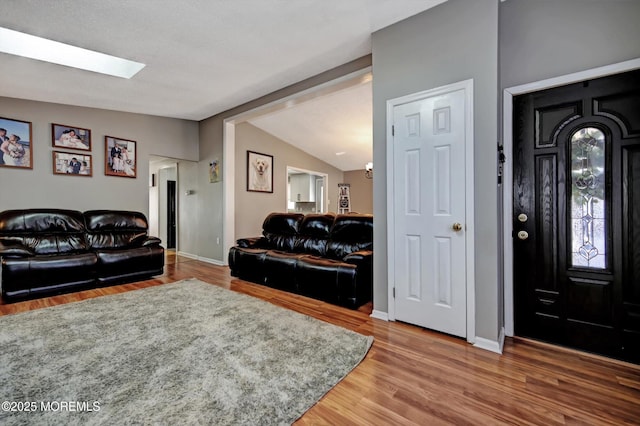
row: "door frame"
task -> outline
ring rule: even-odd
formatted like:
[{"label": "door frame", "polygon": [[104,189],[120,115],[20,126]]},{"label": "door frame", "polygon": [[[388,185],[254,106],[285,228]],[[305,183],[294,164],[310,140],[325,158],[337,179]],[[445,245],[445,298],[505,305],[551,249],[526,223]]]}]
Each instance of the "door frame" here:
[{"label": "door frame", "polygon": [[[328,181],[329,175],[326,173],[319,172],[301,168],[294,166],[286,165],[286,178],[285,186],[289,185],[288,177],[290,172],[295,172],[306,173],[312,175],[319,176],[323,177],[325,188],[328,187]],[[324,208],[323,210],[327,210],[328,202],[328,191],[324,191],[322,203]],[[289,197],[287,197],[287,203],[285,211],[288,211],[288,205]],[[316,213],[327,213],[327,211],[316,211]],[[314,189],[318,185],[314,185]]]},{"label": "door frame", "polygon": [[503,166],[503,239],[504,308],[505,335],[514,337],[514,291],[513,268],[514,257],[513,252],[512,224],[513,212],[513,97],[528,93],[566,85],[590,79],[598,78],[633,70],[640,69],[640,58],[635,59],[581,71],[521,85],[505,88],[503,92],[503,153],[506,160]]},{"label": "door frame", "polygon": [[394,157],[393,140],[394,108],[400,105],[459,90],[465,90],[465,126],[466,130],[465,147],[465,168],[468,172],[465,177],[465,216],[466,229],[465,233],[466,253],[465,265],[466,275],[466,341],[474,344],[476,340],[475,329],[475,253],[474,200],[474,158],[473,95],[473,78],[458,82],[388,100],[386,101],[387,131],[386,139],[387,175],[386,189],[387,197],[387,248],[388,270],[388,319],[392,321],[396,320],[394,289],[395,285],[394,280],[396,263],[394,250],[395,246],[394,226],[395,222],[393,201],[394,181]]}]

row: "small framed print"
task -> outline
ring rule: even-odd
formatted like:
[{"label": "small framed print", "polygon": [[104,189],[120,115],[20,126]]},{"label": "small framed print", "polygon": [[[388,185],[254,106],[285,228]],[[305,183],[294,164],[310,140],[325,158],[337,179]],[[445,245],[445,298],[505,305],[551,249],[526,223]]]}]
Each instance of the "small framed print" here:
[{"label": "small framed print", "polygon": [[105,136],[105,175],[136,178],[136,143],[135,141],[118,138],[110,136]]},{"label": "small framed print", "polygon": [[92,176],[93,165],[92,162],[92,156],[88,154],[53,151],[52,153],[53,157],[53,170],[54,174],[60,174],[78,176]]},{"label": "small framed print", "polygon": [[251,151],[247,151],[247,191],[256,192],[262,192],[273,193],[273,156]]},{"label": "small framed print", "polygon": [[33,169],[32,162],[33,157],[32,146],[32,127],[31,122],[0,117],[0,167],[7,167],[27,169]]},{"label": "small framed print", "polygon": [[90,129],[86,129],[70,126],[60,124],[52,123],[52,143],[54,147],[68,149],[74,149],[87,151],[91,151],[91,133]]}]

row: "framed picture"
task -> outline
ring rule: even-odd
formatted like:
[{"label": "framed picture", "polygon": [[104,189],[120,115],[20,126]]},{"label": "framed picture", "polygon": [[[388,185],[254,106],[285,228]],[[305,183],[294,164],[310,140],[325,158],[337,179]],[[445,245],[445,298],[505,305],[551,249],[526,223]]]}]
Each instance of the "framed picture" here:
[{"label": "framed picture", "polygon": [[32,127],[31,122],[5,118],[0,117],[0,167],[9,167],[31,169],[33,168],[32,163],[33,156],[32,147]]},{"label": "framed picture", "polygon": [[110,136],[105,136],[105,175],[126,177],[135,178],[137,169],[136,150],[136,142],[131,140],[122,139]]},{"label": "framed picture", "polygon": [[92,162],[92,156],[88,154],[53,151],[52,153],[53,159],[53,170],[54,174],[61,174],[79,176],[92,176],[93,165]]},{"label": "framed picture", "polygon": [[69,149],[74,149],[87,151],[91,151],[91,131],[87,129],[52,123],[52,143],[54,147]]},{"label": "framed picture", "polygon": [[273,193],[273,156],[251,151],[247,151],[247,191]]},{"label": "framed picture", "polygon": [[209,163],[209,175],[210,183],[214,183],[219,182],[221,181],[220,166],[220,162],[219,158],[214,158],[213,162]]}]

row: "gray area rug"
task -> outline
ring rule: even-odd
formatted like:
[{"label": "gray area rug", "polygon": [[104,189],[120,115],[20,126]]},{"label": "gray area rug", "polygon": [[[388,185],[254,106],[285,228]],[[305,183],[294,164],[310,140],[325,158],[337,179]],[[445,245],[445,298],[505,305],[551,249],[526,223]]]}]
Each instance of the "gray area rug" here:
[{"label": "gray area rug", "polygon": [[373,339],[254,298],[191,279],[179,282],[18,314],[0,317],[0,401],[2,405],[0,424],[168,424],[264,425],[292,423],[360,363],[372,344]]}]

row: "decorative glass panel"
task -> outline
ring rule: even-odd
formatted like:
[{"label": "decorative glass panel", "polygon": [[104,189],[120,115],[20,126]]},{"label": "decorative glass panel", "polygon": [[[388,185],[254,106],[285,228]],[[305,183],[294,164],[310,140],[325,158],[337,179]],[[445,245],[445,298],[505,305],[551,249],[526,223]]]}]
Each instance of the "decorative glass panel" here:
[{"label": "decorative glass panel", "polygon": [[606,226],[605,207],[606,203],[605,168],[605,135],[601,130],[591,127],[586,127],[575,132],[571,138],[571,189],[572,193],[570,210],[572,230],[571,241],[572,252],[571,265],[575,267],[602,269],[606,269]]}]

